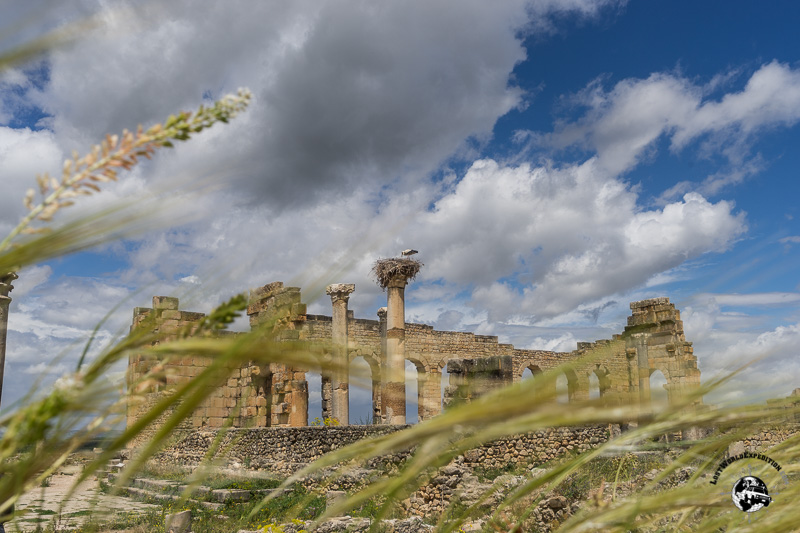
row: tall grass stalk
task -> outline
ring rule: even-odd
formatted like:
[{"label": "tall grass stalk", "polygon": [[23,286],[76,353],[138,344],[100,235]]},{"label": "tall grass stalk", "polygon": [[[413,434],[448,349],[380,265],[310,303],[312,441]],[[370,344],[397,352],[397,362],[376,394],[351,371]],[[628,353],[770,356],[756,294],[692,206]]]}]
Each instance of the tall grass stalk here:
[{"label": "tall grass stalk", "polygon": [[[307,476],[321,472],[328,483],[372,458],[414,450],[398,472],[378,479],[326,510],[320,521],[372,501],[381,501],[377,517],[389,516],[399,503],[434,476],[437,470],[468,450],[503,437],[555,427],[608,424],[639,419],[638,426],[585,453],[548,464],[544,474],[525,479],[492,510],[493,519],[508,531],[522,531],[533,505],[602,456],[630,450],[668,449],[658,441],[665,435],[700,427],[715,430],[708,438],[680,444],[679,453],[661,472],[628,495],[616,491],[619,480],[612,481],[613,500],[583,501],[583,509],[556,526],[559,531],[657,531],[661,530],[782,532],[796,529],[800,518],[796,457],[800,456],[800,436],[793,437],[766,452],[783,466],[791,481],[781,492],[772,512],[760,513],[752,524],[719,493],[726,488],[713,486],[702,475],[712,473],[731,443],[770,424],[786,424],[798,414],[797,406],[752,406],[699,410],[698,403],[725,380],[710,381],[697,390],[646,417],[634,400],[608,405],[599,400],[562,404],[540,390],[555,391],[555,380],[566,368],[559,368],[529,381],[499,390],[403,431],[360,441],[332,452],[286,479],[284,488]],[[142,416],[105,445],[104,451],[76,477],[75,486],[103,467],[112,456],[144,435],[149,436],[117,480],[120,486],[133,476],[216,386],[223,383],[231,369],[249,362],[276,363],[323,372],[340,370],[320,357],[329,346],[269,342],[276,324],[267,324],[260,330],[234,336],[217,336],[246,306],[246,297],[239,295],[215,309],[192,335],[188,330],[171,337],[153,334],[147,327],[141,327],[62,378],[50,391],[0,418],[0,515],[26,492],[39,486],[65,462],[70,453],[120,422],[129,403],[140,402],[148,390],[165,376],[165,365],[157,365],[124,392],[104,378],[114,364],[144,350],[165,361],[188,354],[208,357],[212,362],[201,374],[160,399]],[[30,211],[0,243],[0,272],[7,272],[116,238],[142,223],[142,211],[105,212],[54,228],[50,225],[55,214],[80,196],[96,192],[104,182],[117,179],[117,170],[128,168],[176,140],[184,140],[217,122],[225,122],[246,107],[250,93],[243,91],[195,114],[183,113],[170,117],[164,124],[108,137],[82,157],[76,155],[66,162],[60,181],[43,175],[23,200]],[[457,510],[437,525],[439,531],[457,531],[466,520],[481,513],[479,506],[500,489],[495,484],[476,505]],[[688,482],[667,488],[659,487],[689,464],[696,469]],[[0,66],[33,53],[24,49],[0,60]],[[320,292],[326,280],[316,278],[314,290]],[[53,45],[47,41],[33,44],[32,50]],[[589,357],[602,357],[606,352],[599,351]],[[294,510],[299,516],[303,502]]]}]

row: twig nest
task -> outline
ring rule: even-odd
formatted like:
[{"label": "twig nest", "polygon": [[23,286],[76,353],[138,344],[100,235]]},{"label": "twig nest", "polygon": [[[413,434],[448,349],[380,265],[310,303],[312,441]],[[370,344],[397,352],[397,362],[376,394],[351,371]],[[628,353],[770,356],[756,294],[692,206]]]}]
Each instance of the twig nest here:
[{"label": "twig nest", "polygon": [[386,289],[390,281],[397,276],[401,276],[409,280],[413,280],[423,265],[419,260],[404,258],[389,258],[387,259],[378,259],[375,263],[372,270],[377,282],[381,288]]}]

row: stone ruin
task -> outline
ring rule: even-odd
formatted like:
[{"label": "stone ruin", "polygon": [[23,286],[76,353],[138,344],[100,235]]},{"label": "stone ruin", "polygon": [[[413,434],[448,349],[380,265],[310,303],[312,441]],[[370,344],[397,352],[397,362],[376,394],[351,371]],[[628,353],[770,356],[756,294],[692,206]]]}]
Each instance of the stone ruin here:
[{"label": "stone ruin", "polygon": [[[659,370],[666,380],[665,389],[670,402],[700,386],[700,375],[691,342],[686,341],[679,312],[668,298],[656,298],[630,303],[632,313],[623,332],[612,339],[578,343],[577,349],[570,352],[519,349],[510,344],[499,343],[497,337],[463,332],[434,330],[431,326],[404,322],[404,290],[409,278],[399,274],[387,282],[387,306],[377,310],[378,320],[355,318],[347,303],[356,286],[352,284],[336,284],[326,287],[332,302],[332,316],[308,314],[299,289],[275,282],[251,291],[247,311],[252,329],[269,322],[279,343],[312,342],[328,348],[322,356],[338,365],[331,375],[322,374],[322,419],[335,419],[338,425],[349,425],[349,363],[362,356],[370,366],[372,389],[372,424],[401,425],[406,423],[405,361],[412,361],[418,372],[418,420],[423,421],[440,414],[444,406],[470,400],[499,387],[520,381],[527,368],[534,377],[565,363],[566,390],[562,395],[564,401],[584,400],[594,396],[611,405],[637,399],[645,405],[650,401],[650,377]],[[187,421],[187,429],[218,428],[229,424],[236,428],[299,427],[308,425],[309,388],[306,375],[311,369],[253,362],[229,370],[231,375],[222,386],[215,387]],[[128,426],[171,387],[187,382],[212,363],[206,356],[186,356],[162,362],[149,353],[140,353],[129,359],[128,382],[131,387],[156,365],[163,367],[163,380],[150,389],[144,401],[128,407]],[[204,314],[180,310],[178,298],[156,296],[152,308],[134,308],[132,329],[144,327],[168,335],[197,322]],[[443,370],[450,376],[442,395]]]}]

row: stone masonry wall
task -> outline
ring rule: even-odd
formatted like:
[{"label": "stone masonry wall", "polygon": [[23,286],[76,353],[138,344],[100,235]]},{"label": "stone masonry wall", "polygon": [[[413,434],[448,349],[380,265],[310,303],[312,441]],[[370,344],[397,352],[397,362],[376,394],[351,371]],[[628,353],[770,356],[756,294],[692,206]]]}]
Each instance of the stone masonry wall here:
[{"label": "stone masonry wall", "polygon": [[[216,430],[211,429],[184,432],[154,457],[160,463],[190,466],[195,466],[207,459],[206,454],[221,430],[224,434],[215,459],[225,459],[228,463],[245,469],[262,470],[283,475],[296,471],[326,453],[365,438],[387,434],[404,429],[409,426],[352,426],[280,428],[236,428]],[[583,452],[608,440],[609,431],[605,425],[573,428],[554,428],[501,439],[464,453],[458,463],[472,467],[501,468],[511,464],[541,464],[572,451]]]},{"label": "stone masonry wall", "polygon": [[[699,385],[699,372],[691,344],[685,340],[680,314],[666,297],[631,303],[632,314],[622,335],[615,335],[613,339],[578,344],[578,348],[570,353],[519,349],[509,344],[499,343],[497,337],[464,332],[438,331],[427,325],[406,323],[404,357],[415,364],[418,371],[418,411],[420,422],[435,416],[442,411],[442,373],[449,361],[485,360],[497,358],[511,362],[503,380],[521,381],[524,370],[530,369],[534,376],[568,363],[563,369],[567,382],[570,402],[599,395],[608,404],[626,403],[641,396],[646,399],[648,391],[639,392],[643,372],[662,371],[667,380],[666,387],[670,397]],[[220,427],[230,418],[234,427],[295,427],[308,425],[308,386],[306,375],[309,369],[276,364],[252,365],[228,369],[229,373],[192,417],[192,427]],[[285,342],[308,341],[322,347],[322,357],[331,357],[332,317],[307,314],[299,289],[276,282],[251,291],[248,312],[252,329],[264,328],[274,340]],[[372,376],[373,421],[381,422],[381,398],[385,372],[385,314],[381,320],[357,319],[347,312],[348,356],[351,361],[360,355],[369,363]],[[178,360],[158,361],[145,354],[130,357],[129,379],[132,386],[152,368],[164,367],[163,379],[153,387],[153,393],[161,393],[165,387],[182,384],[206,369],[211,362],[201,357],[185,357]],[[135,308],[132,328],[151,327],[158,332],[174,333],[205,315],[179,310],[177,298],[154,297],[153,308]],[[330,376],[322,375],[323,417],[331,411]],[[137,418],[141,408],[133,405],[129,410],[129,425]],[[645,354],[648,367],[643,366],[641,354]]]}]

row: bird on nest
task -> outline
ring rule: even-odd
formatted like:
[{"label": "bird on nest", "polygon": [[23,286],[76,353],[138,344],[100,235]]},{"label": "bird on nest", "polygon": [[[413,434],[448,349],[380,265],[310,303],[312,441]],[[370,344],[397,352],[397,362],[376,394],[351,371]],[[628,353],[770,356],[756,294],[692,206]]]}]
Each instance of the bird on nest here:
[{"label": "bird on nest", "polygon": [[401,251],[401,255],[405,258],[411,258],[409,257],[418,253],[418,251],[413,249],[408,249]]}]

